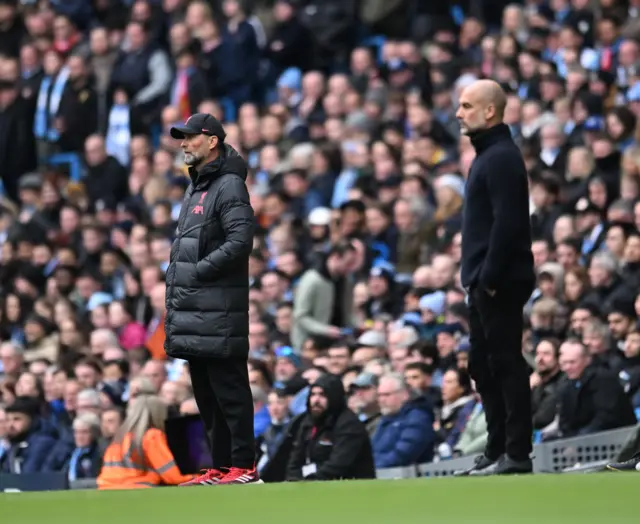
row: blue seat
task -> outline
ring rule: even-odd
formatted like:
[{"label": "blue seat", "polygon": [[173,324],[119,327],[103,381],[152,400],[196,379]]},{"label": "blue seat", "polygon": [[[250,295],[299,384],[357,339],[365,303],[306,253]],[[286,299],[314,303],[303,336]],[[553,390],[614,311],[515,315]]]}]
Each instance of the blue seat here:
[{"label": "blue seat", "polygon": [[375,35],[364,38],[361,42],[361,45],[367,47],[376,48],[376,59],[379,64],[383,63],[383,57],[382,53],[383,51],[383,47],[386,42],[386,37],[383,35]]},{"label": "blue seat", "polygon": [[237,118],[237,113],[235,104],[232,99],[225,97],[218,100],[223,109],[225,122],[230,123],[235,123]]},{"label": "blue seat", "polygon": [[81,181],[83,168],[82,166],[82,162],[79,155],[75,153],[60,153],[52,155],[48,158],[47,163],[52,166],[69,165],[70,180],[76,183]]}]

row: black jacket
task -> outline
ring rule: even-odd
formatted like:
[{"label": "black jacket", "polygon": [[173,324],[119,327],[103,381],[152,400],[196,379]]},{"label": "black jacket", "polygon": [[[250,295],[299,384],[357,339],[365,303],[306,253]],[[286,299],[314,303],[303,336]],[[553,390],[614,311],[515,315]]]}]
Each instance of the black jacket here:
[{"label": "black jacket", "polygon": [[559,427],[562,437],[568,437],[587,434],[634,425],[637,423],[632,406],[616,376],[613,372],[591,366],[585,370],[580,380],[567,380],[559,394]]},{"label": "black jacket", "polygon": [[118,203],[122,202],[129,195],[128,176],[128,172],[114,157],[109,156],[101,164],[94,166],[88,168],[87,175],[83,180],[90,203],[91,210],[93,209],[97,201],[103,199]]},{"label": "black jacket", "polygon": [[284,70],[289,67],[297,67],[304,70],[307,66],[310,60],[310,54],[312,42],[308,30],[295,18],[288,21],[276,24],[265,51],[266,56],[274,66],[276,70],[276,74],[280,74]]},{"label": "black jacket", "polygon": [[244,160],[231,146],[225,145],[224,152],[219,158],[196,171],[190,170],[192,181],[185,195],[166,275],[167,284],[165,330],[166,334],[165,349],[169,356],[182,358],[198,357],[213,358],[248,358],[248,324],[249,290],[248,262],[253,243],[255,220],[246,186],[247,166]]},{"label": "black jacket", "polygon": [[531,237],[527,172],[520,151],[512,140],[508,126],[501,124],[474,134],[471,139],[477,154],[468,176],[463,214],[462,239],[462,284],[465,288],[478,287],[494,290],[504,288],[515,282],[532,284],[534,280],[533,258],[531,251]]},{"label": "black jacket", "polygon": [[[363,479],[375,478],[375,468],[370,440],[365,426],[352,411],[347,408],[343,385],[339,378],[332,375],[324,375],[311,388],[318,387],[323,388],[328,400],[327,410],[322,420],[314,420],[309,411],[309,403],[307,403],[307,412],[301,423],[288,464],[287,473],[287,480],[318,480]],[[315,463],[316,469],[314,474],[303,477],[302,467]]]},{"label": "black jacket", "polygon": [[546,382],[539,385],[532,389],[532,404],[533,426],[535,430],[540,430],[552,423],[555,418],[557,412],[558,398],[558,390],[562,387],[564,375],[559,371]]},{"label": "black jacket", "polygon": [[35,153],[35,143],[32,128],[33,117],[28,102],[19,96],[13,103],[0,112],[0,177],[4,185],[5,192],[8,197],[14,200],[18,200],[18,180],[21,176],[37,167],[37,157]]},{"label": "black jacket", "polygon": [[64,127],[60,140],[60,146],[63,151],[76,152],[83,152],[84,144],[88,136],[98,131],[98,98],[94,89],[87,80],[79,84],[67,83],[60,103],[59,116],[63,121]]}]

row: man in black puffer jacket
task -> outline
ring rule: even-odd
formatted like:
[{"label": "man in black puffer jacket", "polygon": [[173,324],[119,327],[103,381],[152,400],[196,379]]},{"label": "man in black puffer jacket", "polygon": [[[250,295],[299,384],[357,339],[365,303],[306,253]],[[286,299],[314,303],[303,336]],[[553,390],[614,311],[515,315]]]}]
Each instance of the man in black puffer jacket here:
[{"label": "man in black puffer jacket", "polygon": [[166,276],[167,290],[166,294],[165,349],[169,356],[186,359],[189,364],[194,395],[210,441],[214,468],[193,480],[187,485],[240,484],[259,482],[255,467],[255,449],[253,433],[253,404],[248,377],[248,259],[252,249],[255,221],[246,186],[247,164],[233,148],[224,144],[226,134],[221,125],[212,115],[196,114],[187,119],[185,125],[171,128],[171,137],[181,140],[191,180],[183,202]]}]

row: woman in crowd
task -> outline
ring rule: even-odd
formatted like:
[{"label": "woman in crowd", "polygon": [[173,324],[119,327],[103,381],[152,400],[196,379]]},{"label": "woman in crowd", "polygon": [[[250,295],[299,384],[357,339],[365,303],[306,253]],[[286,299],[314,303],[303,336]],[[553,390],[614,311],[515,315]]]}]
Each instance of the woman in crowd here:
[{"label": "woman in crowd", "polygon": [[471,378],[466,370],[457,368],[451,368],[444,374],[442,384],[442,396],[443,404],[437,437],[440,442],[438,453],[441,458],[447,458],[451,456],[465,428],[477,402],[472,392]]},{"label": "woman in crowd", "polygon": [[130,402],[126,419],[117,434],[113,442],[107,449],[104,456],[104,465],[97,480],[99,489],[132,489],[145,488],[163,485],[177,485],[190,480],[193,476],[181,474],[176,464],[172,453],[168,446],[164,429],[167,416],[167,407],[158,396],[151,395],[140,395]]}]

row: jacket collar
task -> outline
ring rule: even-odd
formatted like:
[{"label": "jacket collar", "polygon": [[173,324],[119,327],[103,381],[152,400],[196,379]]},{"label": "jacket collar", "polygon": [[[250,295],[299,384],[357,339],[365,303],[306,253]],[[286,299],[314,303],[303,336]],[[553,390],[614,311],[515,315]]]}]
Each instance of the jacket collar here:
[{"label": "jacket collar", "polygon": [[490,128],[475,132],[469,135],[469,137],[477,153],[480,153],[496,143],[507,140],[512,140],[509,128],[506,124],[501,123]]},{"label": "jacket collar", "polygon": [[222,160],[223,154],[222,152],[216,159],[202,166],[199,170],[193,167],[189,167],[189,175],[194,185],[200,185],[209,181],[220,171],[223,159]]}]

